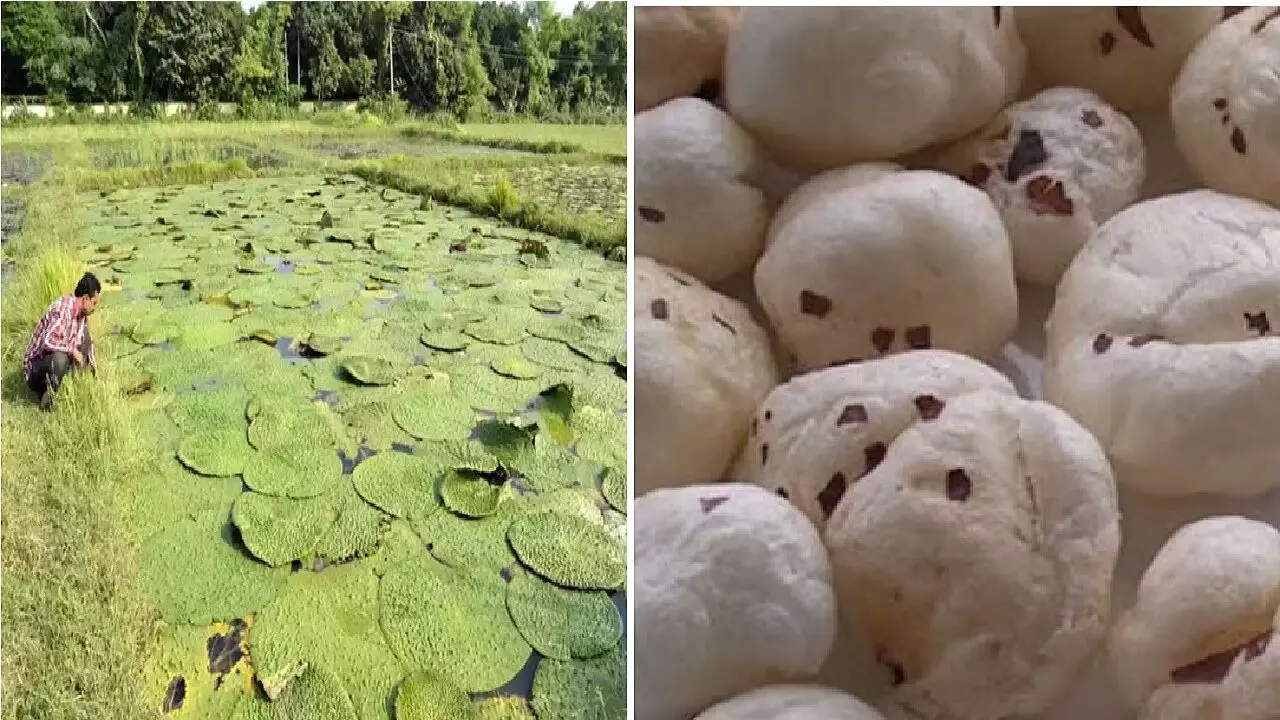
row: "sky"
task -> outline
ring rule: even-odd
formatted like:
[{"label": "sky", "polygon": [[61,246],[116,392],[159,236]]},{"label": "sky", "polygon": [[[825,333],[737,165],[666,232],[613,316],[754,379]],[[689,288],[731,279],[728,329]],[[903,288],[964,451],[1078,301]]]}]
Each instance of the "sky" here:
[{"label": "sky", "polygon": [[[570,15],[576,4],[577,0],[553,0],[553,5],[558,12],[563,15]],[[254,8],[261,4],[264,0],[241,0],[242,5],[246,11],[250,11]],[[586,5],[594,4],[594,0],[587,0]]]}]

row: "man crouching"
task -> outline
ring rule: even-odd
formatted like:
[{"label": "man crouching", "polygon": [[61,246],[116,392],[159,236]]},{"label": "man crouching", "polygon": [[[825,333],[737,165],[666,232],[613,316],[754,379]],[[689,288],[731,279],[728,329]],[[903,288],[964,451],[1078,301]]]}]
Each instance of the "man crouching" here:
[{"label": "man crouching", "polygon": [[99,303],[101,288],[99,280],[91,273],[86,273],[78,282],[72,295],[62,296],[51,304],[37,325],[23,359],[23,374],[29,388],[40,397],[40,408],[45,411],[52,410],[56,393],[68,372],[82,368],[87,363],[96,377],[96,360],[87,321]]}]

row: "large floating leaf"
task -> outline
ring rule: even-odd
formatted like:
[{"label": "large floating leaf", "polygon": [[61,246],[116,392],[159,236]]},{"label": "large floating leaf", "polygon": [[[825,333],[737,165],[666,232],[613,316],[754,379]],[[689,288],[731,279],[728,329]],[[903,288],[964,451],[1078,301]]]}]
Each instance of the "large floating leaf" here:
[{"label": "large floating leaf", "polygon": [[196,519],[181,518],[143,544],[140,560],[140,577],[142,586],[161,613],[170,621],[200,624],[244,616],[259,609],[274,597],[279,586],[287,577],[287,568],[275,570],[257,561],[236,544],[234,529],[221,513],[202,516]]},{"label": "large floating leaf", "polygon": [[623,634],[622,619],[617,607],[606,593],[600,592],[563,589],[545,582],[532,575],[522,573],[513,578],[507,585],[506,604],[515,624],[532,647],[546,657],[563,660],[597,657],[616,647]]},{"label": "large floating leaf", "polygon": [[459,396],[441,393],[422,393],[403,398],[394,408],[393,415],[398,425],[415,438],[430,440],[444,440],[467,437],[475,420],[475,414],[470,404]]},{"label": "large floating leaf", "polygon": [[565,587],[583,589],[616,589],[626,582],[626,546],[600,524],[589,521],[577,515],[558,512],[528,514],[516,519],[508,531],[508,539],[522,563],[545,578]]},{"label": "large floating leaf", "polygon": [[548,659],[541,662],[536,669],[533,686],[533,706],[538,718],[555,718],[559,720],[622,720],[627,717],[627,665],[624,646],[597,658],[586,660],[562,660]]},{"label": "large floating leaf", "polygon": [[366,460],[357,466],[353,474],[353,482],[356,490],[365,501],[396,517],[416,516],[421,517],[429,516],[439,507],[435,494],[435,487],[440,468],[436,465],[414,456],[396,452],[385,452]]},{"label": "large floating leaf", "polygon": [[337,520],[337,511],[330,497],[324,496],[302,499],[269,496],[254,492],[244,492],[233,506],[232,517],[246,546],[254,555],[270,566],[277,567],[308,556],[324,533]]},{"label": "large floating leaf", "polygon": [[250,640],[250,652],[258,679],[269,696],[279,697],[307,667],[328,667],[352,700],[357,716],[363,720],[384,720],[386,706],[404,671],[401,664],[385,643],[378,622],[378,578],[366,564],[354,564],[326,569],[323,573],[302,572],[293,574],[274,600],[257,612]]},{"label": "large floating leaf", "polygon": [[514,625],[504,605],[502,580],[497,577],[483,577],[449,568],[424,557],[404,562],[390,570],[383,578],[380,589],[381,625],[389,644],[406,665],[421,668],[470,692],[484,692],[500,687],[516,675],[525,664],[531,649]]}]

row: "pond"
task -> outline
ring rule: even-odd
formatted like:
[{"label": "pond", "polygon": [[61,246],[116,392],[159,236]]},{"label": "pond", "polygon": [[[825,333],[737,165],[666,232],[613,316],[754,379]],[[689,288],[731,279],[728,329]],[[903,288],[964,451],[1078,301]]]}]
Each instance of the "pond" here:
[{"label": "pond", "polygon": [[626,266],[574,244],[344,176],[306,176],[87,194],[77,203],[85,233],[80,255],[107,285],[97,322],[118,332],[102,337],[98,354],[129,392],[136,432],[156,466],[131,493],[131,518],[142,543],[142,587],[168,623],[152,657],[144,692],[152,706],[227,716],[252,704],[323,690],[349,698],[357,718],[384,719],[399,685],[419,669],[469,697],[506,705],[533,696],[555,708],[573,702],[603,675],[619,679],[625,704],[626,446]]}]

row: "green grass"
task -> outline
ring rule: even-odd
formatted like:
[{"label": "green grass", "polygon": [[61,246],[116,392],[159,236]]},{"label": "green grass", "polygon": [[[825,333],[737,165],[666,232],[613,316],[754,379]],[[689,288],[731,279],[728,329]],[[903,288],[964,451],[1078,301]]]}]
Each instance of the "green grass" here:
[{"label": "green grass", "polygon": [[537,143],[558,142],[571,144],[580,147],[586,152],[608,155],[626,156],[627,150],[627,127],[623,125],[566,125],[519,123],[499,124],[471,124],[461,125],[461,135],[498,142],[509,141],[527,141]]},{"label": "green grass", "polygon": [[[364,162],[352,167],[351,172],[369,181],[430,198],[436,202],[463,207],[478,213],[500,217],[519,227],[558,236],[609,253],[613,259],[624,260],[627,234],[625,217],[609,217],[594,213],[577,213],[536,202],[533,197],[512,188],[514,195],[501,191],[506,202],[495,205],[496,180],[478,183],[474,181],[477,172],[488,171],[498,173],[504,168],[516,168],[537,160],[508,160],[493,158],[482,160],[434,161],[417,158],[394,157],[385,160]],[[512,201],[518,201],[518,206],[513,206]]]},{"label": "green grass", "polygon": [[[131,720],[158,716],[153,702],[143,706],[146,665],[164,629],[139,580],[140,536],[129,524],[143,480],[156,474],[147,438],[135,435],[133,403],[120,390],[131,381],[105,360],[97,379],[70,378],[53,414],[41,413],[27,393],[18,367],[34,324],[52,299],[71,290],[83,267],[70,248],[98,241],[93,228],[79,226],[84,193],[284,175],[362,173],[366,178],[490,216],[506,215],[515,225],[549,232],[600,250],[625,248],[625,223],[542,205],[537,193],[517,180],[515,169],[551,162],[592,168],[610,163],[609,155],[625,151],[625,131],[612,130],[613,144],[604,141],[610,128],[557,127],[538,135],[535,126],[493,126],[466,138],[466,143],[539,151],[532,155],[389,158],[353,162],[313,151],[318,142],[358,142],[372,146],[406,144],[405,125],[358,124],[348,127],[306,122],[179,123],[32,126],[4,128],[5,152],[50,152],[53,158],[39,181],[18,191],[27,202],[23,231],[4,243],[4,260],[16,263],[17,275],[5,283],[0,330],[3,387],[0,551],[3,555],[1,716],[4,720],[93,718]],[[477,174],[510,170],[510,183],[473,185]],[[256,167],[252,158],[263,152],[275,154],[276,162]],[[90,324],[97,340],[105,329],[97,316]],[[552,142],[576,154],[548,154]],[[437,142],[457,142],[455,130]]]},{"label": "green grass", "polygon": [[56,414],[41,413],[26,397],[19,364],[34,321],[53,298],[72,290],[81,265],[64,247],[76,230],[72,213],[66,212],[68,195],[54,186],[33,191],[24,232],[5,251],[30,258],[5,290],[3,348],[4,407],[2,424],[3,466],[0,549],[3,559],[3,718],[145,718],[151,715],[137,703],[136,685],[154,627],[152,617],[138,585],[137,545],[125,528],[125,510],[120,503],[119,486],[136,476],[142,461],[114,374],[105,367],[96,380],[73,376],[66,381]]}]

